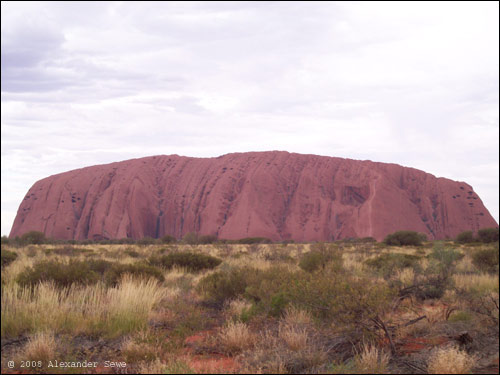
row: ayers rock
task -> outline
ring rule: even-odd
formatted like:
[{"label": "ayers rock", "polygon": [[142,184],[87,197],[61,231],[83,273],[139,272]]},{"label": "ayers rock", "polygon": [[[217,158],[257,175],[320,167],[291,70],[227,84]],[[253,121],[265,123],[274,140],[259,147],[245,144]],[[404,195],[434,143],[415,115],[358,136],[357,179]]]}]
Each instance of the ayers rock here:
[{"label": "ayers rock", "polygon": [[486,227],[497,227],[497,224],[470,185],[444,178],[439,178],[419,170],[391,164],[273,151],[263,152],[233,153],[214,158],[197,158],[174,155],[148,157],[79,169],[51,176],[36,182],[28,192],[19,208],[10,236],[16,236],[32,230],[43,231],[46,236],[61,239],[84,239],[161,237],[168,234],[179,238],[189,232],[216,235],[220,238],[233,239],[255,236],[269,237],[274,240],[293,239],[298,241],[335,240],[343,238],[372,236],[378,240],[397,230],[412,230],[425,233],[431,240],[452,237],[465,230],[475,230]]}]

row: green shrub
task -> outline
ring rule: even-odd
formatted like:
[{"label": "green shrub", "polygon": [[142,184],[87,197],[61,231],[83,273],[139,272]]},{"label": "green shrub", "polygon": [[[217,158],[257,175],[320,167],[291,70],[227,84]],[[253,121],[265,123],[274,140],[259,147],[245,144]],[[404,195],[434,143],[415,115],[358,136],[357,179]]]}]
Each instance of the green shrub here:
[{"label": "green shrub", "polygon": [[247,279],[247,286],[244,293],[245,298],[253,300],[263,310],[274,315],[278,313],[278,306],[284,308],[289,300],[286,298],[286,292],[289,286],[308,276],[304,272],[291,271],[287,266],[281,265],[275,265],[265,270],[261,270],[257,272],[249,273]]},{"label": "green shrub", "polygon": [[478,231],[477,236],[479,241],[485,243],[498,242],[499,240],[499,229],[497,228],[486,228]]},{"label": "green shrub", "polygon": [[193,245],[198,244],[198,239],[199,239],[197,234],[193,232],[188,232],[183,236],[182,241],[183,243]]},{"label": "green shrub", "polygon": [[397,269],[410,268],[410,267],[418,270],[420,257],[415,255],[406,254],[400,253],[385,253],[375,258],[369,259],[364,263],[376,270],[380,273],[386,278],[392,276]]},{"label": "green shrub", "polygon": [[197,286],[197,290],[207,299],[213,302],[222,303],[227,300],[234,299],[239,296],[243,295],[248,284],[248,278],[250,273],[258,273],[258,270],[248,267],[243,268],[235,268],[228,271],[219,271],[206,276],[200,280]]},{"label": "green shrub", "polygon": [[162,237],[161,236],[160,242],[164,244],[176,243],[177,242],[176,238],[170,235],[166,235]]},{"label": "green shrub", "polygon": [[444,294],[451,286],[450,277],[442,277],[438,275],[430,275],[425,279],[426,281],[418,289],[415,294],[418,300],[433,299],[440,299]]},{"label": "green shrub", "polygon": [[10,239],[5,235],[1,237],[1,245],[9,245],[10,243]]},{"label": "green shrub", "polygon": [[471,243],[475,241],[475,239],[472,231],[464,231],[457,235],[455,242],[460,244]]},{"label": "green shrub", "polygon": [[1,253],[1,268],[3,268],[13,262],[17,257],[18,256],[17,253],[7,250],[3,250],[2,248]]},{"label": "green shrub", "polygon": [[371,321],[388,309],[391,305],[395,292],[384,283],[375,283],[369,279],[355,278],[347,274],[342,274],[334,272],[322,272],[308,275],[288,284],[286,291],[287,296],[293,304],[309,310],[318,318],[324,321],[336,323],[339,327],[359,333],[363,332],[364,328],[369,326]]},{"label": "green shrub", "polygon": [[342,268],[342,255],[339,249],[332,244],[316,243],[311,246],[311,251],[303,255],[299,263],[299,267],[308,272],[313,272],[320,269],[324,269],[327,264],[331,262],[337,265],[339,272]]},{"label": "green shrub", "polygon": [[250,267],[236,268],[218,271],[203,278],[198,285],[198,291],[202,293],[205,298],[213,302],[221,303],[227,300],[243,297],[252,300],[259,310],[274,315],[279,315],[289,302],[287,295],[285,292],[289,285],[300,279],[303,273],[292,272],[285,266],[273,266],[266,270],[255,269]]},{"label": "green shrub", "polygon": [[20,237],[20,242],[23,244],[42,244],[46,242],[46,239],[44,233],[37,231],[31,231],[24,234]]},{"label": "green shrub", "polygon": [[285,292],[279,292],[271,296],[270,304],[269,309],[269,315],[277,317],[281,316],[290,302],[290,300],[288,296]]},{"label": "green shrub", "polygon": [[349,238],[345,238],[341,240],[336,241],[336,242],[340,243],[353,244],[370,243],[374,243],[378,242],[372,237],[365,237],[359,238],[355,237],[351,237]]},{"label": "green shrub", "polygon": [[213,235],[204,235],[199,237],[198,242],[200,244],[212,244],[216,242],[217,241],[217,237]]},{"label": "green shrub", "polygon": [[116,244],[127,244],[131,245],[137,243],[135,242],[137,241],[132,238],[124,237],[126,238],[123,238],[111,240],[111,243]]},{"label": "green shrub", "polygon": [[240,244],[267,244],[272,243],[272,240],[268,238],[262,237],[246,237],[248,238],[243,238],[238,240],[237,242]]},{"label": "green shrub", "polygon": [[499,250],[498,245],[489,248],[476,250],[472,254],[472,262],[479,270],[489,272],[493,272],[498,271],[499,261]]},{"label": "green shrub", "polygon": [[423,241],[427,240],[426,239],[425,235],[414,231],[398,231],[394,233],[387,235],[383,242],[387,245],[394,246],[421,246]]},{"label": "green shrub", "polygon": [[450,248],[445,248],[443,242],[439,241],[434,243],[433,251],[427,257],[437,260],[440,264],[445,270],[449,270],[456,262],[464,257],[464,254],[454,249]]},{"label": "green shrub", "polygon": [[70,245],[66,245],[60,248],[56,248],[46,249],[47,254],[48,253],[53,253],[58,255],[75,256],[88,253],[92,253],[94,251],[89,249],[83,248],[77,248]]},{"label": "green shrub", "polygon": [[222,261],[221,259],[213,257],[209,255],[191,252],[175,252],[170,254],[158,257],[154,256],[149,258],[149,263],[152,265],[161,267],[166,269],[170,269],[175,266],[186,268],[188,271],[197,272],[207,269],[212,269],[218,266]]},{"label": "green shrub", "polygon": [[136,244],[141,246],[145,246],[152,245],[156,243],[156,239],[146,236],[136,241]]},{"label": "green shrub", "polygon": [[121,264],[115,263],[106,271],[104,275],[104,279],[107,285],[112,286],[117,285],[121,278],[125,274],[130,274],[136,277],[149,278],[155,278],[160,282],[164,281],[163,272],[158,268],[144,263],[128,264]]},{"label": "green shrub", "polygon": [[61,287],[67,287],[73,284],[81,284],[86,285],[95,283],[99,278],[98,274],[90,269],[89,264],[85,262],[72,260],[68,263],[64,263],[56,260],[50,260],[46,261],[41,261],[26,269],[19,274],[16,281],[23,286],[33,286],[41,282],[53,281],[56,286]]},{"label": "green shrub", "polygon": [[102,276],[108,270],[112,267],[114,263],[101,259],[90,259],[85,261],[86,265],[87,264],[91,271],[95,272],[100,275]]},{"label": "green shrub", "polygon": [[67,287],[73,284],[81,284],[86,285],[93,284],[100,280],[104,281],[109,285],[116,285],[124,273],[128,273],[140,277],[153,277],[160,281],[164,280],[161,269],[149,265],[144,263],[128,264],[123,264],[113,263],[101,259],[97,260],[92,259],[87,261],[71,260],[67,263],[55,260],[45,261],[40,261],[33,266],[26,269],[19,274],[17,281],[20,285],[27,286],[32,286],[40,282],[51,281],[58,287]]}]

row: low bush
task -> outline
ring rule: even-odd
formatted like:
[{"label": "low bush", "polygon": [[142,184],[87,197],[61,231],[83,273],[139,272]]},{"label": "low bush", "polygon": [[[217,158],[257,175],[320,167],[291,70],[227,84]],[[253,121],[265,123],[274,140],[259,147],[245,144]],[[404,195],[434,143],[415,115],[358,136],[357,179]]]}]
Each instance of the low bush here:
[{"label": "low bush", "polygon": [[303,279],[309,277],[303,271],[291,271],[288,267],[281,265],[276,265],[264,270],[256,272],[249,273],[247,279],[247,285],[244,296],[255,302],[260,309],[273,316],[278,316],[282,314],[291,300],[289,296],[288,289],[291,285],[295,285]]},{"label": "low bush", "polygon": [[70,245],[68,245],[58,248],[53,248],[44,250],[48,253],[51,253],[59,255],[71,256],[75,256],[88,253],[92,253],[93,251],[89,249],[83,248],[77,248]]},{"label": "low bush", "polygon": [[354,237],[350,238],[345,238],[341,240],[335,241],[339,243],[351,244],[370,243],[374,243],[378,242],[372,237],[365,237],[359,238]]},{"label": "low bush", "polygon": [[217,237],[213,235],[203,235],[198,238],[198,243],[201,244],[212,244],[216,242],[217,241]]},{"label": "low bush", "polygon": [[267,244],[272,243],[272,240],[268,238],[262,237],[246,237],[248,238],[243,238],[238,240],[237,243],[242,244]]},{"label": "low bush", "polygon": [[325,272],[309,274],[288,283],[284,291],[291,302],[291,304],[301,308],[306,308],[317,318],[327,322],[333,322],[339,327],[343,327],[357,335],[364,335],[376,318],[390,308],[395,292],[384,283],[375,283],[365,278],[353,277],[347,274],[326,271]]},{"label": "low bush", "polygon": [[228,271],[219,271],[211,274],[201,279],[197,286],[197,290],[207,299],[216,303],[223,303],[224,301],[234,299],[243,295],[248,284],[249,274],[259,272],[258,270],[248,267],[242,268],[235,268]]},{"label": "low bush", "polygon": [[306,275],[302,272],[292,272],[285,266],[273,266],[266,270],[262,270],[249,267],[235,268],[228,270],[222,270],[211,274],[201,279],[198,285],[198,291],[202,293],[206,299],[218,303],[222,303],[228,300],[244,297],[252,301],[258,310],[279,317],[289,303],[290,299],[286,291],[292,284],[296,284],[301,278]]},{"label": "low bush", "polygon": [[46,242],[46,239],[44,233],[37,231],[31,231],[24,234],[20,237],[20,242],[23,244],[42,244]]},{"label": "low bush", "polygon": [[146,279],[151,278],[155,278],[160,282],[164,281],[164,277],[162,271],[158,268],[144,263],[128,264],[121,264],[115,263],[106,271],[104,275],[104,279],[107,285],[112,286],[117,285],[124,274],[130,274],[135,277],[145,278]]},{"label": "low bush", "polygon": [[439,267],[441,272],[451,273],[457,261],[458,261],[464,257],[464,254],[458,251],[451,248],[446,248],[443,242],[438,241],[434,243],[433,251],[427,256],[431,259],[438,261]]},{"label": "low bush", "polygon": [[56,260],[45,260],[37,263],[21,272],[17,278],[17,282],[23,286],[33,286],[42,282],[49,281],[53,281],[56,286],[61,287],[68,287],[73,284],[81,284],[86,285],[95,283],[99,278],[98,274],[92,270],[87,262],[77,261],[72,260],[68,263],[64,263]]},{"label": "low bush", "polygon": [[455,237],[455,242],[460,244],[471,243],[475,241],[474,235],[472,231],[464,231],[457,235],[456,239]]},{"label": "low bush", "polygon": [[17,257],[18,256],[17,253],[7,250],[3,250],[2,248],[1,253],[1,268],[3,268],[7,266],[14,261]]},{"label": "low bush", "polygon": [[499,242],[499,228],[486,228],[478,231],[477,236],[479,241],[485,243]]},{"label": "low bush", "polygon": [[93,284],[100,280],[104,281],[111,286],[117,285],[121,277],[125,274],[130,274],[137,277],[151,278],[155,278],[160,281],[164,280],[161,269],[144,263],[126,264],[113,263],[103,260],[89,260],[85,261],[71,260],[67,263],[56,260],[45,260],[37,263],[21,272],[18,276],[17,281],[21,286],[33,286],[41,282],[52,281],[58,287],[68,287],[73,284],[79,284],[86,285]]},{"label": "low bush", "polygon": [[[295,259],[290,255],[290,251],[285,247],[288,245],[284,245],[280,246],[273,246],[265,247],[262,252],[264,259],[270,261],[278,261],[291,263],[295,263]],[[258,245],[253,245],[249,247],[251,248],[254,246],[260,246]],[[258,250],[254,250],[253,252],[258,252]]]},{"label": "low bush", "polygon": [[401,270],[405,268],[409,268],[418,269],[419,265],[418,263],[421,258],[419,256],[407,254],[399,253],[385,253],[375,258],[369,259],[365,262],[367,265],[375,269],[385,277],[389,277],[394,274],[397,270]]},{"label": "low bush", "polygon": [[162,256],[153,256],[149,258],[149,264],[167,269],[170,269],[175,266],[184,268],[192,272],[197,272],[208,269],[212,269],[218,266],[222,261],[221,259],[204,254],[191,252],[176,252]]},{"label": "low bush", "polygon": [[311,251],[303,255],[299,263],[299,267],[308,272],[313,272],[319,269],[324,269],[326,265],[330,262],[334,263],[337,267],[339,271],[342,269],[342,254],[339,249],[332,244],[316,243],[311,246]]},{"label": "low bush", "polygon": [[140,246],[146,246],[151,245],[156,243],[156,239],[149,237],[146,236],[136,241],[136,244]]},{"label": "low bush", "polygon": [[413,231],[397,231],[397,232],[390,234],[385,237],[384,242],[386,245],[395,246],[421,246],[422,242],[426,240],[426,238],[424,234]]},{"label": "low bush", "polygon": [[198,244],[198,239],[199,239],[197,234],[193,232],[189,232],[185,234],[182,239],[182,242],[186,244],[194,245]]},{"label": "low bush", "polygon": [[450,289],[452,285],[451,279],[446,276],[436,275],[432,274],[425,277],[425,278],[416,290],[414,294],[418,300],[422,301],[428,299],[438,299],[444,296],[446,290]]},{"label": "low bush", "polygon": [[473,252],[471,256],[472,256],[472,262],[479,270],[487,272],[497,272],[499,268],[499,250],[498,246],[484,249],[479,249]]},{"label": "low bush", "polygon": [[112,267],[114,263],[101,259],[90,259],[85,261],[85,262],[92,271],[95,272],[100,275],[104,275],[104,273]]},{"label": "low bush", "polygon": [[170,235],[166,235],[162,237],[161,237],[159,241],[164,244],[176,243],[177,241],[178,240],[174,237]]}]

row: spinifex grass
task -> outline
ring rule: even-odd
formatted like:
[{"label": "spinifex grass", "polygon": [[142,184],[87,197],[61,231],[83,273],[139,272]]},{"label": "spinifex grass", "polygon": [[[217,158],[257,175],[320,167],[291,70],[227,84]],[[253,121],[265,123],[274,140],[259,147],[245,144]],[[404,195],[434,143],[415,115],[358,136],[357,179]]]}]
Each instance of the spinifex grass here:
[{"label": "spinifex grass", "polygon": [[154,306],[163,298],[165,291],[155,279],[143,280],[134,279],[126,274],[116,288],[108,288],[101,283],[90,286],[73,286],[66,288],[57,288],[51,283],[40,283],[32,289],[28,287],[23,288],[15,284],[6,285],[2,293],[2,304],[1,313],[2,317],[1,330],[2,337],[15,336],[25,332],[39,332],[47,329],[56,332],[100,334],[110,337],[138,330],[146,326],[148,317]]}]

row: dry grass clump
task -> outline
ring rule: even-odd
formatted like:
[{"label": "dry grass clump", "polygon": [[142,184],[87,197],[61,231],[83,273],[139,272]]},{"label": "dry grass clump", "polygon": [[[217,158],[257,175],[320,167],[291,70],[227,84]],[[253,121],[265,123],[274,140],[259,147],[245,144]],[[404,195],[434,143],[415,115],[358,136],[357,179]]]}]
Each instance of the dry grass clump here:
[{"label": "dry grass clump", "polygon": [[129,338],[122,344],[121,349],[122,354],[125,358],[128,363],[135,363],[143,361],[151,361],[155,359],[157,355],[155,348],[149,344],[142,342],[137,342],[133,339]]},{"label": "dry grass clump", "polygon": [[298,350],[292,350],[281,336],[286,331],[280,330],[277,337],[273,331],[266,330],[260,336],[258,341],[253,349],[245,351],[239,359],[244,369],[243,373],[277,373],[281,374],[290,373],[317,373],[320,368],[327,362],[328,356],[323,347],[319,346],[313,341],[308,342],[305,346],[302,343],[302,348]]},{"label": "dry grass clump", "polygon": [[154,361],[148,362],[144,362],[140,364],[138,372],[140,374],[164,374],[168,372],[165,372],[166,368],[167,368],[167,364],[158,359]]},{"label": "dry grass clump", "polygon": [[16,252],[18,255],[16,259],[4,269],[2,269],[2,282],[6,284],[13,283],[16,279],[20,273],[29,267],[33,266],[36,262],[41,260],[46,259],[45,255],[39,254],[34,257],[28,257],[25,253],[21,252]]},{"label": "dry grass clump", "polygon": [[171,302],[180,296],[182,292],[180,288],[176,287],[165,288],[165,297],[164,297],[166,300]]},{"label": "dry grass clump", "polygon": [[308,311],[298,308],[294,306],[288,306],[285,311],[283,319],[287,324],[292,325],[306,325],[311,323],[312,319],[311,315]]},{"label": "dry grass clump", "polygon": [[456,271],[459,273],[473,273],[477,272],[477,270],[476,266],[472,263],[472,258],[467,253],[462,259],[457,262]]},{"label": "dry grass clump", "polygon": [[389,354],[384,352],[380,350],[376,347],[371,345],[364,345],[362,350],[354,358],[354,364],[356,369],[358,373],[375,374],[382,374],[387,373],[387,366],[390,358]]},{"label": "dry grass clump", "polygon": [[108,288],[101,283],[89,286],[81,286],[73,285],[67,288],[58,288],[52,283],[40,283],[33,288],[27,287],[20,287],[17,283],[6,285],[2,291],[1,312],[2,317],[1,326],[2,337],[16,336],[24,332],[31,332],[49,330],[56,332],[100,334],[114,336],[142,329],[147,325],[148,317],[156,304],[165,297],[165,288],[161,287],[155,279],[143,280],[134,279],[131,275],[124,275],[117,287]]},{"label": "dry grass clump", "polygon": [[396,273],[396,278],[401,282],[404,287],[412,286],[415,280],[415,273],[413,269],[414,268],[402,268],[404,269],[397,270]]},{"label": "dry grass clump", "polygon": [[237,318],[241,317],[244,312],[249,311],[252,306],[253,305],[249,302],[245,300],[241,299],[236,299],[229,302],[227,309],[230,316],[233,317]]},{"label": "dry grass clump", "polygon": [[164,275],[165,281],[168,284],[175,284],[178,280],[182,278],[187,274],[188,274],[188,269],[176,266],[175,266],[170,269],[166,271],[165,271]]},{"label": "dry grass clump", "polygon": [[304,327],[300,327],[295,325],[284,324],[282,323],[279,327],[279,331],[278,336],[285,342],[287,346],[290,350],[297,351],[306,349],[308,342],[308,335],[307,331]]},{"label": "dry grass clump", "polygon": [[35,361],[35,362],[42,361],[43,364],[47,364],[48,361],[55,359],[56,351],[56,342],[53,333],[49,332],[40,332],[29,338],[28,342],[24,348],[22,360]]},{"label": "dry grass clump", "polygon": [[361,275],[363,272],[364,267],[363,263],[363,259],[364,257],[359,254],[348,253],[344,253],[343,256],[343,265],[344,269],[345,269],[351,273],[357,275]]},{"label": "dry grass clump", "polygon": [[234,258],[229,258],[224,260],[224,264],[227,264],[231,268],[241,268],[251,264],[252,268],[261,270],[265,270],[269,269],[272,265],[271,261],[256,257],[255,255],[249,255],[244,257]]},{"label": "dry grass clump", "polygon": [[451,347],[441,348],[432,353],[428,361],[428,372],[431,374],[465,374],[470,373],[475,361],[474,357],[454,346]]},{"label": "dry grass clump", "polygon": [[487,294],[491,292],[499,292],[499,278],[498,274],[491,274],[483,273],[481,274],[457,274],[453,275],[453,279],[456,287],[461,290],[464,290],[470,292],[474,292],[480,294]]},{"label": "dry grass clump", "polygon": [[229,322],[222,330],[219,335],[220,340],[226,350],[230,353],[237,353],[249,348],[253,346],[255,342],[255,337],[250,331],[245,323],[237,322]]}]

